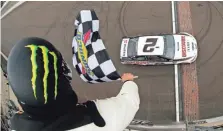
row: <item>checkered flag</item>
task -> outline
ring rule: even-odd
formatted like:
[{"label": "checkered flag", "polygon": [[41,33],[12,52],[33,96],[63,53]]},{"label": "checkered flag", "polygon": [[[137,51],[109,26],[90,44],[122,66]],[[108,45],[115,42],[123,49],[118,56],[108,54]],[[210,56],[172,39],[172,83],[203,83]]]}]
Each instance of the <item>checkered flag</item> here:
[{"label": "checkered flag", "polygon": [[95,11],[91,10],[82,10],[78,15],[74,23],[76,27],[74,35],[72,44],[73,58],[73,65],[76,69],[81,78],[86,82],[93,83],[107,82],[120,79],[120,75],[117,72],[108,54],[101,38],[98,32],[99,30],[99,21],[97,16],[96,15]]}]

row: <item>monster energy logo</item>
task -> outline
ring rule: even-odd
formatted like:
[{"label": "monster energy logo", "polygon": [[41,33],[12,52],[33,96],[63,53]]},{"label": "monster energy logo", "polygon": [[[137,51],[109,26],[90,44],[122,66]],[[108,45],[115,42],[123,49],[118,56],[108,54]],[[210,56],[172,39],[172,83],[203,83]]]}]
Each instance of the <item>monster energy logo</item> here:
[{"label": "monster energy logo", "polygon": [[44,69],[43,83],[44,93],[44,98],[45,102],[44,103],[46,104],[48,99],[47,88],[47,80],[49,73],[49,62],[48,55],[54,56],[53,57],[54,61],[53,66],[54,64],[54,69],[55,75],[54,73],[55,79],[54,96],[55,100],[57,96],[57,84],[58,79],[57,68],[57,57],[55,53],[48,50],[48,48],[44,46],[30,45],[28,45],[24,47],[30,48],[31,52],[31,56],[32,70],[32,77],[31,81],[32,83],[32,87],[35,99],[37,99],[36,89],[36,85],[37,73],[38,67],[36,59],[37,57],[37,52],[38,48],[41,49],[43,57]]}]

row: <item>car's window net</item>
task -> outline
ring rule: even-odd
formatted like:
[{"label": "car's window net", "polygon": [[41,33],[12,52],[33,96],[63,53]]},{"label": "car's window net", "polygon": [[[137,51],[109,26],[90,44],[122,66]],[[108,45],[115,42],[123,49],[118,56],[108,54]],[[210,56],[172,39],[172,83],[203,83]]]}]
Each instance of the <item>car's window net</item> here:
[{"label": "car's window net", "polygon": [[148,58],[145,56],[137,56],[133,58],[135,60],[140,61],[144,61]]},{"label": "car's window net", "polygon": [[128,57],[132,57],[137,55],[137,48],[138,38],[132,38],[129,40],[127,52]]},{"label": "car's window net", "polygon": [[164,52],[163,57],[170,59],[174,59],[175,51],[175,46],[174,37],[171,35],[165,35],[167,36],[163,36],[164,40]]}]

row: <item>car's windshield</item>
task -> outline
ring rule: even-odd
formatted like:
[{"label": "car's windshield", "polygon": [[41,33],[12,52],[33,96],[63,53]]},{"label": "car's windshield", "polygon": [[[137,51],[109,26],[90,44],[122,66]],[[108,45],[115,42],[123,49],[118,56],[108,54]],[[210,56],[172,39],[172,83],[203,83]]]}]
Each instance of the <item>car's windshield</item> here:
[{"label": "car's windshield", "polygon": [[137,48],[138,38],[131,38],[128,43],[128,47],[127,52],[128,57],[132,57],[137,55]]},{"label": "car's windshield", "polygon": [[163,35],[164,41],[164,52],[163,57],[170,59],[174,59],[175,51],[175,44],[174,37],[171,35],[165,35],[164,37]]}]

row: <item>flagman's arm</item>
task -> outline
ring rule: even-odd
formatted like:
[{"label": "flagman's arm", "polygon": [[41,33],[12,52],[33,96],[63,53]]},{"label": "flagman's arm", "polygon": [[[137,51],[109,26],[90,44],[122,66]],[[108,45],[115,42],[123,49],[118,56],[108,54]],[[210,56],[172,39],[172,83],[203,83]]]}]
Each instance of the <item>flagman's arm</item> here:
[{"label": "flagman's arm", "polygon": [[99,112],[105,121],[106,122],[106,126],[111,128],[115,131],[120,131],[126,128],[130,123],[133,119],[135,115],[139,108],[140,100],[138,91],[138,87],[136,83],[134,82],[133,81],[134,77],[132,74],[128,73],[127,73],[122,76],[122,80],[124,83],[122,86],[122,88],[118,95],[115,97],[110,98],[101,100],[96,100],[95,103],[97,107]]}]

